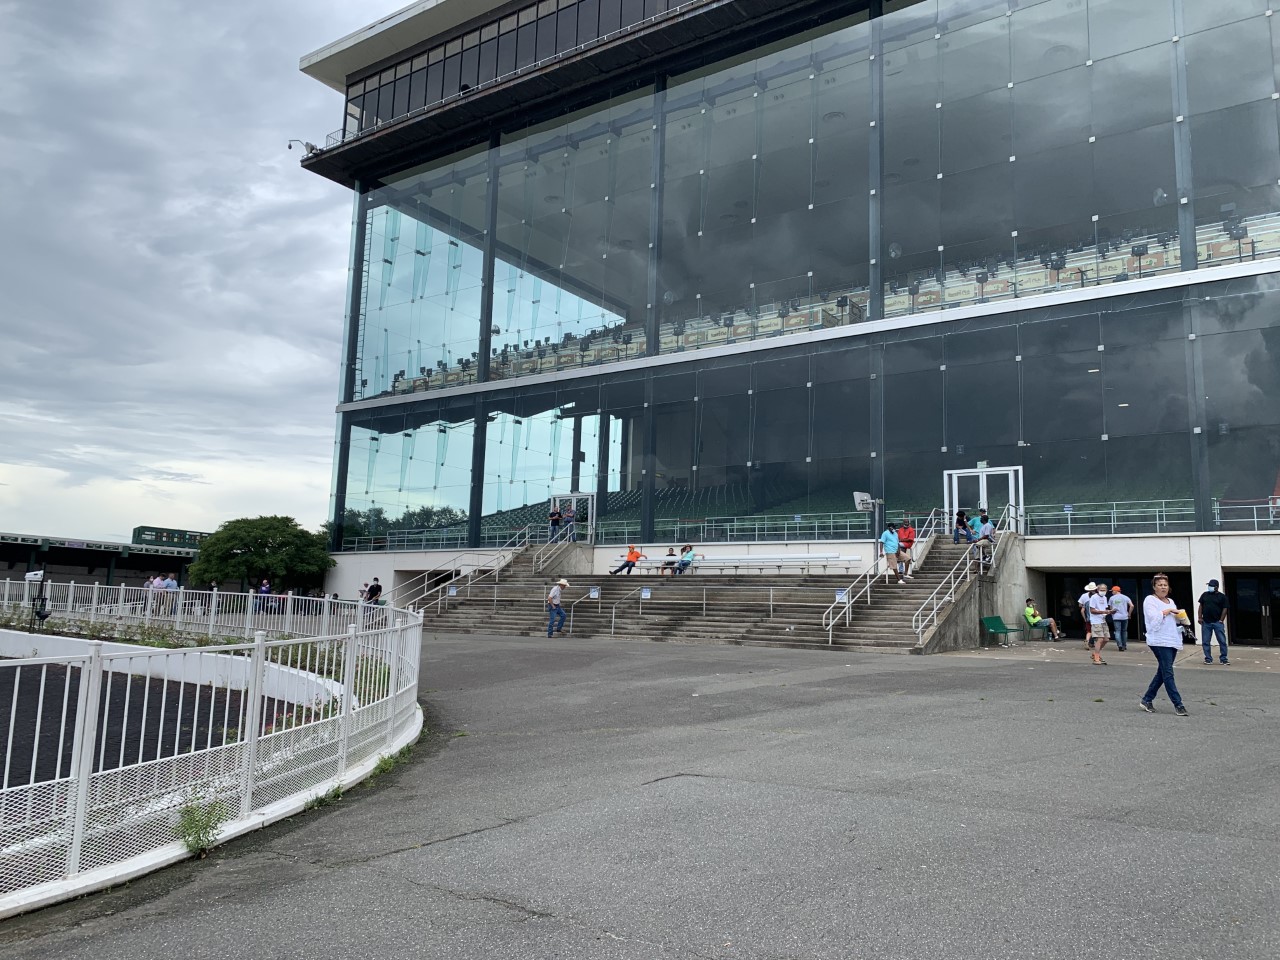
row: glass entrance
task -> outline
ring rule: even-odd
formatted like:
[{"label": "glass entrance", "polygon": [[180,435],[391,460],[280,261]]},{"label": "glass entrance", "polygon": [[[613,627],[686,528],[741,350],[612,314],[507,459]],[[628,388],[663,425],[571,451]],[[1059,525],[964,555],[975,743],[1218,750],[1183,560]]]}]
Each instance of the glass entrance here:
[{"label": "glass entrance", "polygon": [[983,467],[966,470],[953,470],[944,472],[944,505],[949,524],[953,522],[957,510],[964,509],[972,516],[975,511],[987,510],[994,522],[1007,507],[1012,507],[1013,526],[1021,533],[1025,533],[1025,520],[1022,512],[1023,500],[1023,476],[1021,467]]},{"label": "glass entrance", "polygon": [[560,511],[562,518],[559,536],[572,541],[580,542],[595,543],[595,494],[573,492],[564,494],[552,495],[549,506]]},{"label": "glass entrance", "polygon": [[1228,634],[1231,643],[1271,646],[1280,645],[1280,626],[1277,622],[1280,617],[1280,572],[1226,574],[1225,585],[1229,603]]}]

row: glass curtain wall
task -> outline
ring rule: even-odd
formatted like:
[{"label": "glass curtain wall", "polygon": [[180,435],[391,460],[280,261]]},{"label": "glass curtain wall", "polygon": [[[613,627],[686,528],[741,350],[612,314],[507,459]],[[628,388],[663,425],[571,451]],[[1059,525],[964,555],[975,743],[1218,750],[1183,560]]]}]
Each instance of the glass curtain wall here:
[{"label": "glass curtain wall", "polygon": [[[874,21],[835,24],[726,63],[669,78],[662,93],[649,89],[549,122],[505,132],[492,154],[480,149],[395,176],[367,193],[357,398],[461,384],[476,379],[481,348],[496,380],[845,326],[878,316],[894,317],[1145,277],[1161,272],[1280,255],[1280,33],[1260,0],[1205,7],[1174,0],[950,0],[909,4]],[[492,229],[492,303],[483,303],[484,246]],[[1177,9],[1186,33],[1173,42]]]}]

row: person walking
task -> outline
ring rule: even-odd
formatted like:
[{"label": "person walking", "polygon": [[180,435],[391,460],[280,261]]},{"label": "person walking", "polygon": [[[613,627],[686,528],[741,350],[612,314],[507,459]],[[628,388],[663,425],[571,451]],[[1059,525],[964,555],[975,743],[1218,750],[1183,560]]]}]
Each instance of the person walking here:
[{"label": "person walking", "polygon": [[1113,637],[1117,650],[1123,652],[1127,650],[1128,634],[1128,625],[1134,606],[1133,601],[1124,594],[1119,585],[1112,585],[1110,601],[1112,614]]},{"label": "person walking", "polygon": [[899,574],[906,580],[914,579],[910,574],[912,559],[912,549],[916,540],[916,531],[909,518],[905,517],[898,529],[899,545]]},{"label": "person walking", "polygon": [[1162,686],[1174,705],[1176,716],[1189,717],[1174,679],[1174,662],[1183,645],[1182,634],[1179,624],[1182,615],[1175,602],[1169,599],[1170,584],[1167,575],[1158,572],[1152,579],[1152,595],[1144,600],[1143,612],[1147,644],[1157,661],[1157,672],[1139,703],[1146,713],[1155,713],[1153,701]]},{"label": "person walking", "polygon": [[1083,592],[1077,601],[1077,606],[1084,624],[1085,632],[1085,645],[1087,649],[1092,649],[1094,645],[1091,629],[1091,621],[1089,613],[1089,602],[1097,587],[1095,582],[1091,581],[1085,585]]},{"label": "person walking", "polygon": [[1212,665],[1212,639],[1216,636],[1219,645],[1221,665],[1229,665],[1228,644],[1225,629],[1228,611],[1228,600],[1225,594],[1219,591],[1219,582],[1214,579],[1207,582],[1209,589],[1199,597],[1197,607],[1197,622],[1201,627],[1201,634],[1204,663]]},{"label": "person walking", "polygon": [[551,588],[546,601],[549,616],[547,630],[547,637],[563,633],[563,627],[566,617],[562,604],[562,589],[570,586],[569,582],[562,578]]},{"label": "person walking", "polygon": [[1043,618],[1036,607],[1033,598],[1029,597],[1026,600],[1026,607],[1024,611],[1024,617],[1029,627],[1036,627],[1045,626],[1053,642],[1058,642],[1062,639],[1061,632],[1054,618]]},{"label": "person walking", "polygon": [[629,545],[626,558],[621,565],[610,572],[610,575],[615,575],[625,570],[629,576],[638,561],[647,557],[633,545]]},{"label": "person walking", "polygon": [[1088,609],[1091,635],[1094,642],[1094,648],[1090,657],[1094,665],[1106,665],[1106,661],[1100,655],[1110,636],[1106,620],[1111,610],[1110,604],[1105,583],[1097,583],[1095,591],[1089,598]]},{"label": "person walking", "polygon": [[906,581],[898,572],[897,565],[899,557],[900,541],[896,530],[892,523],[886,523],[884,530],[879,539],[883,552],[886,569],[886,580],[890,574],[897,576],[897,584],[904,585]]}]

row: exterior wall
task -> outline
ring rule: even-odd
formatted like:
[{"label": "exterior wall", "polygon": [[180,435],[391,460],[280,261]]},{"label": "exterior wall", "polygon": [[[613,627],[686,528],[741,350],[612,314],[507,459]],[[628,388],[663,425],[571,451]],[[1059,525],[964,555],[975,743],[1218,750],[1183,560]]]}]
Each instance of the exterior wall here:
[{"label": "exterior wall", "polygon": [[[1231,515],[1280,495],[1280,276],[1257,262],[1280,255],[1280,122],[1273,24],[1259,5],[1117,0],[1015,4],[1005,0],[910,4],[871,21],[833,23],[729,62],[689,65],[628,81],[628,92],[573,113],[490,130],[488,140],[363,182],[356,215],[355,317],[348,345],[355,372],[343,397],[334,526],[349,533],[452,524],[474,545],[535,519],[536,506],[571,483],[598,494],[597,520],[615,520],[617,538],[653,540],[681,518],[848,511],[851,490],[869,490],[900,511],[933,507],[942,470],[985,462],[1023,466],[1032,503],[1174,500],[1187,505],[1189,530],[1229,529]],[[419,67],[410,61],[406,76],[377,77],[393,104]]]}]

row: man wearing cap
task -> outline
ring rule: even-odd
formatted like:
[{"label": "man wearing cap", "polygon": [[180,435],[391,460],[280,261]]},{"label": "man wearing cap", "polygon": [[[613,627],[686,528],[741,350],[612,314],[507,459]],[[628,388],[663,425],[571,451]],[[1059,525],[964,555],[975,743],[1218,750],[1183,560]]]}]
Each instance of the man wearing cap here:
[{"label": "man wearing cap", "polygon": [[1084,591],[1076,602],[1085,626],[1085,642],[1086,648],[1092,649],[1094,645],[1091,629],[1091,619],[1089,613],[1089,602],[1097,587],[1095,582],[1091,581],[1084,586]]},{"label": "man wearing cap", "polygon": [[548,639],[555,633],[558,634],[563,633],[563,627],[566,617],[561,601],[562,589],[570,586],[569,582],[562,578],[551,589],[547,598],[547,605],[549,616],[547,631]]},{"label": "man wearing cap", "polygon": [[1048,635],[1052,637],[1053,642],[1061,641],[1061,633],[1056,622],[1053,618],[1043,618],[1036,608],[1034,598],[1028,597],[1026,601],[1026,607],[1024,613],[1024,617],[1029,627],[1045,627],[1048,631]]},{"label": "man wearing cap", "polygon": [[628,576],[634,568],[637,562],[641,559],[647,559],[647,557],[633,545],[629,545],[625,561],[617,568],[611,571],[609,575],[615,575],[625,570]]},{"label": "man wearing cap", "polygon": [[1101,653],[1110,637],[1110,633],[1106,620],[1111,611],[1106,583],[1096,583],[1095,592],[1090,596],[1088,607],[1090,626],[1090,632],[1095,646],[1091,656],[1094,665],[1105,665],[1106,661],[1102,659]]},{"label": "man wearing cap", "polygon": [[1127,651],[1127,628],[1134,606],[1134,602],[1123,593],[1120,586],[1114,585],[1111,589],[1110,603],[1112,612],[1113,638],[1115,640],[1117,651]]},{"label": "man wearing cap", "polygon": [[1219,591],[1219,583],[1215,578],[1207,582],[1209,589],[1198,598],[1197,621],[1201,626],[1202,644],[1205,664],[1212,664],[1212,640],[1216,635],[1220,651],[1220,664],[1229,665],[1228,652],[1228,645],[1225,628],[1228,603],[1226,595]]}]

